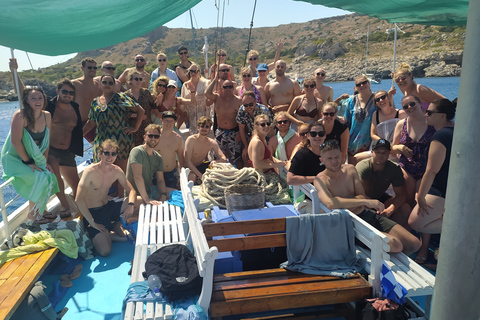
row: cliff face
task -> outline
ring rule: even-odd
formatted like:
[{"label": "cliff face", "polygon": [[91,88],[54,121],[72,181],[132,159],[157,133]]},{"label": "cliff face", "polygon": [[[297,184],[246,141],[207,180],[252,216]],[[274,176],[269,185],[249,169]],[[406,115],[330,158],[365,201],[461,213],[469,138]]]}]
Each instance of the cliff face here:
[{"label": "cliff face", "polygon": [[[322,65],[327,71],[327,81],[348,81],[365,72],[366,64],[368,73],[378,74],[385,78],[389,78],[393,67],[393,24],[371,17],[352,14],[311,21],[304,23],[295,23],[273,27],[253,28],[250,44],[248,41],[249,29],[227,28],[218,31],[214,28],[206,29],[196,29],[196,47],[193,46],[191,29],[170,29],[166,27],[160,27],[141,37],[112,46],[80,53],[69,61],[43,69],[22,72],[21,76],[27,83],[36,84],[38,79],[45,88],[50,88],[55,82],[64,77],[71,79],[81,77],[80,62],[86,56],[94,58],[99,64],[106,60],[112,61],[117,67],[115,74],[118,78],[124,69],[133,65],[133,57],[141,52],[149,62],[146,67],[146,71],[151,72],[157,67],[156,53],[161,51],[167,54],[169,68],[179,62],[177,48],[184,44],[190,51],[190,60],[195,61],[195,50],[202,69],[204,62],[202,50],[204,37],[208,36],[209,46],[209,65],[213,64],[216,50],[221,48],[227,50],[227,63],[233,66],[237,75],[245,63],[245,53],[247,48],[258,50],[260,62],[272,62],[275,54],[275,44],[280,39],[284,39],[285,43],[280,57],[287,62],[287,75],[293,78],[302,78],[312,75],[315,69]],[[410,64],[415,77],[460,76],[465,34],[465,27],[442,27],[406,24],[398,24],[399,28],[397,46],[397,66],[404,62]],[[11,98],[13,86],[10,73],[0,73],[0,98]],[[365,61],[368,27],[368,61]]]}]

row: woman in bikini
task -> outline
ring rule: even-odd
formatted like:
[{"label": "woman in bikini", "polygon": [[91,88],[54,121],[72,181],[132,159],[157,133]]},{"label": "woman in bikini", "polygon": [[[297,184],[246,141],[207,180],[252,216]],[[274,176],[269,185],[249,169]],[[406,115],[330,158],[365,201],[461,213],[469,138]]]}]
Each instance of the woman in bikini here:
[{"label": "woman in bikini", "polygon": [[[51,114],[44,110],[47,100],[42,88],[26,86],[18,96],[22,96],[21,108],[14,113],[11,122],[11,129],[7,136],[1,152],[2,163],[4,170],[3,178],[5,181],[12,178],[12,183],[17,193],[29,200],[30,208],[28,219],[42,223],[48,223],[57,216],[44,210],[51,195],[59,191],[58,182],[49,164],[47,164],[50,137],[51,119]],[[63,209],[69,208],[68,203],[61,203]]]},{"label": "woman in bikini", "polygon": [[315,79],[312,77],[310,77],[306,79],[305,78],[303,87],[305,92],[305,94],[295,97],[291,103],[289,108],[287,112],[288,113],[288,117],[292,124],[292,128],[297,131],[297,127],[304,123],[312,123],[318,120],[322,117],[322,111],[323,101],[316,97],[315,97],[314,93],[316,85]]},{"label": "woman in bikini", "polygon": [[337,104],[334,102],[328,102],[323,106],[323,110],[322,115],[323,115],[322,122],[325,128],[326,134],[326,140],[336,140],[339,144],[341,148],[342,159],[342,163],[345,163],[347,155],[348,150],[349,134],[349,130],[348,125],[337,116]]},{"label": "woman in bikini", "polygon": [[241,69],[242,79],[242,85],[236,87],[236,95],[240,97],[242,97],[244,92],[248,91],[252,91],[254,92],[257,103],[264,105],[266,105],[266,94],[264,90],[261,86],[255,85],[252,84],[252,78],[249,67],[245,67]]},{"label": "woman in bikini", "polygon": [[273,157],[267,145],[266,138],[270,130],[271,123],[267,115],[262,114],[255,117],[254,124],[254,131],[250,142],[248,148],[248,155],[251,160],[253,167],[257,170],[264,173],[272,172],[276,172],[278,175],[278,168],[282,167],[286,165],[286,161],[282,161],[277,159]]},{"label": "woman in bikini", "polygon": [[[421,103],[422,109],[425,112],[430,104],[435,100],[440,99],[445,99],[445,97],[439,93],[432,89],[424,85],[417,84],[413,79],[413,75],[408,64],[402,63],[397,69],[394,74],[393,77],[397,85],[401,91],[405,96],[411,95],[416,96],[420,99]],[[394,86],[390,90],[394,95],[396,90]]]}]

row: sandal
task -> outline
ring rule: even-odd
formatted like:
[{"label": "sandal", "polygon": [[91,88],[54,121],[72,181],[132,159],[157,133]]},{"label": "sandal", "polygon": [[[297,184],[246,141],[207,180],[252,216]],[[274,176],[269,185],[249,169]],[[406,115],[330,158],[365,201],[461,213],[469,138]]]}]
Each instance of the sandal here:
[{"label": "sandal", "polygon": [[36,224],[44,224],[52,222],[52,219],[47,218],[43,217],[39,219],[34,221],[33,223]]},{"label": "sandal", "polygon": [[52,220],[56,219],[57,215],[51,212],[49,212],[45,210],[42,216],[43,216],[43,218]]},{"label": "sandal", "polygon": [[69,208],[65,209],[59,211],[60,215],[60,218],[63,219],[71,217],[71,213]]},{"label": "sandal", "polygon": [[426,260],[427,262],[427,257],[418,256],[417,254],[417,256],[414,260],[417,264],[421,265],[425,264]]}]

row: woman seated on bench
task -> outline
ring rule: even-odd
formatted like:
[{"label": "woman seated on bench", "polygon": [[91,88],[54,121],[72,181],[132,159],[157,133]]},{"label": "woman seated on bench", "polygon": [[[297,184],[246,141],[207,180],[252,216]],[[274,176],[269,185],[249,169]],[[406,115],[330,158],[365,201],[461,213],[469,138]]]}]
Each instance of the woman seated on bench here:
[{"label": "woman seated on bench", "polygon": [[279,160],[272,156],[270,151],[267,145],[266,137],[270,130],[271,123],[267,115],[261,115],[255,116],[254,123],[254,129],[252,137],[250,143],[248,147],[248,155],[251,160],[253,167],[257,170],[264,173],[272,172],[276,172],[278,175],[278,168],[282,167],[286,165],[286,161]]},{"label": "woman seated on bench", "polygon": [[313,183],[317,174],[323,171],[325,167],[320,160],[320,147],[325,140],[325,127],[321,122],[317,121],[309,125],[306,141],[302,143],[302,147],[295,155],[291,161],[291,165],[287,174],[287,183],[290,185],[300,185],[308,183]]}]

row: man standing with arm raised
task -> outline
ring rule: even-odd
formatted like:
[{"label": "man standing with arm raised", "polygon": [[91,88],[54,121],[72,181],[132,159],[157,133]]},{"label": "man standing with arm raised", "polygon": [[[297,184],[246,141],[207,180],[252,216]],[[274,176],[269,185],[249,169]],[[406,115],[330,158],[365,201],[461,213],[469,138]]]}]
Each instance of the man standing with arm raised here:
[{"label": "man standing with arm raised", "polygon": [[284,60],[279,60],[275,62],[275,68],[276,76],[275,80],[268,82],[265,86],[265,90],[267,97],[267,101],[269,105],[269,108],[274,114],[280,111],[287,111],[289,107],[295,96],[298,96],[301,92],[299,84],[295,81],[291,80],[285,76],[286,64]]},{"label": "man standing with arm raised", "polygon": [[128,75],[130,71],[135,69],[140,75],[141,73],[142,82],[141,87],[146,89],[148,90],[149,88],[151,75],[147,72],[145,70],[145,66],[147,62],[143,55],[139,54],[140,55],[136,55],[134,59],[134,63],[135,67],[133,68],[129,68],[125,69],[118,79],[122,85],[126,82],[127,88],[128,89],[132,88],[128,81]]}]

